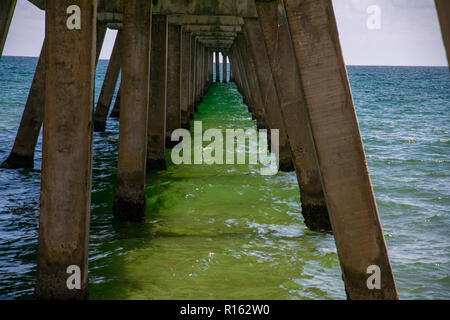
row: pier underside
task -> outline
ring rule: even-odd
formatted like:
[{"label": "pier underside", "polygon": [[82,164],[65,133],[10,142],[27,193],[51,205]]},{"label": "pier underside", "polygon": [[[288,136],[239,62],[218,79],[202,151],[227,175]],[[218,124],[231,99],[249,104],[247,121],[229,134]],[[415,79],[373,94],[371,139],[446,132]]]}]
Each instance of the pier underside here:
[{"label": "pier underside", "polygon": [[[152,182],[150,175],[173,167],[167,156],[176,145],[170,137],[180,128],[190,129],[194,134],[194,121],[202,118],[202,102],[212,97],[206,93],[212,87],[239,91],[256,129],[278,130],[280,174],[295,175],[299,187],[301,210],[306,226],[313,231],[333,233],[347,296],[351,299],[398,299],[397,292],[377,208],[342,53],[331,0],[247,0],[243,1],[221,0],[202,1],[100,0],[29,0],[46,12],[46,37],[14,145],[8,158],[0,166],[5,169],[32,168],[37,139],[43,125],[43,146],[38,263],[35,297],[41,299],[84,299],[88,297],[88,254],[91,193],[93,132],[108,129],[108,116],[119,118],[118,162],[114,198],[110,199],[111,213],[119,219],[141,223],[152,217],[154,207],[146,202],[146,190]],[[95,69],[107,28],[119,30],[98,101],[93,105]],[[0,6],[0,50],[4,44],[16,1],[6,0]],[[68,266],[79,266],[82,275],[80,288],[73,290],[66,286]],[[448,40],[448,4],[439,5],[444,41]],[[367,280],[374,265],[380,270],[381,287],[369,288]],[[113,99],[120,77],[120,89],[114,104]],[[230,94],[230,102],[237,97]],[[225,204],[210,202],[218,206]]]}]

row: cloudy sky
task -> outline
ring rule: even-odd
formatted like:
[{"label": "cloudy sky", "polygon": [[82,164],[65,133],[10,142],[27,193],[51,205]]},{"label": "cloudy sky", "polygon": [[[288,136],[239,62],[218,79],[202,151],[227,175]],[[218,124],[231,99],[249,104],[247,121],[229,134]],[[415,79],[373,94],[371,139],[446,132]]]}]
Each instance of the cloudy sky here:
[{"label": "cloudy sky", "polygon": [[[399,65],[446,66],[447,62],[443,45],[436,11],[433,0],[333,0],[344,56],[347,65]],[[23,56],[38,56],[44,37],[44,13],[25,0],[18,0],[16,10],[4,50],[4,55]],[[114,42],[115,32],[108,30],[101,56],[102,59],[108,59]],[[379,11],[379,16],[374,16],[375,11]],[[369,7],[373,8],[373,5],[377,8],[367,11]]]}]

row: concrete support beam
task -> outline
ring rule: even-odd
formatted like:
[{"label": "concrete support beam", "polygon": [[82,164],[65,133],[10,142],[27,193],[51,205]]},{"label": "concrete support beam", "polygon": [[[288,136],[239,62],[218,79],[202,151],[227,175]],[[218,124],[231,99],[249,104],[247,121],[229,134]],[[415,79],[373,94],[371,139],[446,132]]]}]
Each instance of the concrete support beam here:
[{"label": "concrete support beam", "polygon": [[219,56],[219,52],[217,51],[214,52],[215,58],[215,82],[220,82],[220,71]]},{"label": "concrete support beam", "polygon": [[195,15],[184,14],[180,15],[172,15],[168,17],[169,24],[188,25],[213,25],[228,26],[232,26],[243,25],[243,18],[236,16],[223,16],[201,15]]},{"label": "concrete support beam", "polygon": [[[39,232],[36,284],[34,293],[36,299],[86,299],[88,295],[88,249],[91,189],[92,137],[92,119],[95,58],[96,15],[97,1],[87,0],[72,0],[72,4],[78,5],[81,10],[81,29],[76,31],[68,29],[66,25],[67,15],[67,3],[57,0],[47,0],[46,20],[45,91],[45,117],[44,121]],[[67,285],[69,266],[76,266],[81,274],[80,289],[70,290]]]},{"label": "concrete support beam", "polygon": [[106,125],[106,120],[114,94],[116,87],[117,82],[120,71],[122,60],[122,31],[118,31],[114,46],[107,69],[97,105],[94,116],[94,131],[105,131]]},{"label": "concrete support beam", "polygon": [[[307,0],[300,2],[296,0],[283,0],[287,22],[290,32],[292,47],[296,61],[304,103],[305,112],[308,116],[308,124],[315,148],[328,210],[343,274],[348,299],[398,299],[397,292],[370,178],[344,61],[331,0]],[[377,266],[380,271],[381,289],[369,289],[367,285],[369,266]]]},{"label": "concrete support beam", "polygon": [[190,46],[191,44],[190,37],[190,33],[182,32],[181,55],[181,127],[189,130],[189,102],[190,74],[190,58],[191,50]]},{"label": "concrete support beam", "polygon": [[113,109],[110,114],[110,117],[115,118],[119,118],[120,116],[120,104],[121,88],[121,84],[117,93],[116,98]]},{"label": "concrete support beam", "polygon": [[[237,32],[212,32],[200,31],[196,31],[198,32],[194,32],[190,33],[194,36],[203,37],[229,37],[234,38],[237,36]],[[186,26],[185,25],[184,30],[186,30]]]},{"label": "concrete support beam", "polygon": [[202,0],[193,0],[189,1],[158,1],[154,8],[155,13],[170,15],[182,14],[191,15],[202,15],[225,16],[252,17],[257,17],[254,1],[248,0],[233,1],[231,0],[210,0],[206,1]]},{"label": "concrete support beam", "polygon": [[289,35],[281,5],[279,7],[276,1],[256,1],[259,20],[263,33],[275,86],[281,109],[284,123],[289,140],[301,196],[302,213],[308,228],[314,231],[321,231],[332,232],[322,188],[318,167],[314,155],[314,149],[308,128],[307,116],[303,107],[304,101],[299,86],[295,58],[292,52]]},{"label": "concrete support beam", "polygon": [[181,25],[173,25],[169,24],[168,29],[168,57],[167,76],[168,80],[167,89],[167,104],[166,127],[166,147],[171,148],[179,142],[171,142],[171,135],[173,131],[181,127],[181,40]]},{"label": "concrete support beam", "polygon": [[189,118],[192,119],[194,115],[194,111],[195,97],[194,93],[195,87],[195,62],[196,42],[195,37],[191,36],[190,35],[190,40],[191,44],[190,45],[191,49],[190,60],[190,78],[189,85],[190,83],[189,94],[189,102],[190,100],[189,109]]},{"label": "concrete support beam", "polygon": [[291,150],[282,115],[279,101],[274,82],[267,52],[264,41],[264,37],[259,23],[257,19],[249,19],[245,18],[245,32],[243,35],[247,37],[249,48],[253,58],[257,77],[261,91],[267,124],[270,129],[279,129],[279,170],[284,171],[293,171],[294,169]]},{"label": "concrete support beam", "polygon": [[222,71],[222,81],[223,83],[227,83],[227,56],[223,51],[222,53],[223,58]]},{"label": "concrete support beam", "polygon": [[435,0],[435,3],[439,18],[444,45],[446,49],[448,63],[449,69],[450,67],[450,1],[446,0]]},{"label": "concrete support beam", "polygon": [[[42,47],[40,56],[24,110],[14,144],[11,152],[7,159],[1,164],[1,168],[15,169],[20,168],[34,168],[34,153],[44,117],[45,65],[45,42]],[[96,65],[98,60],[106,31],[106,24],[97,24],[96,33]]]},{"label": "concrete support beam", "polygon": [[113,210],[114,215],[120,219],[130,221],[143,222],[146,218],[145,180],[146,174],[147,127],[149,96],[150,48],[151,36],[151,22],[152,18],[151,11],[151,0],[127,0],[124,4],[123,10],[124,18],[123,39],[121,107],[119,141],[119,149],[117,179]]},{"label": "concrete support beam", "polygon": [[9,30],[10,25],[15,9],[17,0],[2,0],[0,3],[0,58],[1,60],[3,50]]},{"label": "concrete support beam", "polygon": [[44,116],[45,91],[45,41],[44,41],[36,69],[27,100],[13,147],[7,159],[1,164],[1,168],[13,169],[22,168],[34,168],[34,152],[41,128]]},{"label": "concrete support beam", "polygon": [[167,16],[163,15],[153,15],[152,20],[151,65],[150,80],[150,102],[148,120],[148,134],[147,157],[147,171],[166,170],[165,148],[166,128],[165,129],[166,118],[167,96],[167,73],[168,51],[168,23]]},{"label": "concrete support beam", "polygon": [[246,91],[246,95],[247,101],[250,105],[257,122],[258,129],[268,128],[266,121],[266,114],[259,84],[258,79],[256,75],[255,68],[252,56],[249,51],[248,44],[243,34],[238,36],[236,46],[238,60],[240,64],[239,69],[240,73],[243,77],[245,83]]},{"label": "concrete support beam", "polygon": [[238,33],[242,32],[242,27],[240,26],[230,26],[210,25],[186,25],[185,27],[187,32],[233,32]]}]

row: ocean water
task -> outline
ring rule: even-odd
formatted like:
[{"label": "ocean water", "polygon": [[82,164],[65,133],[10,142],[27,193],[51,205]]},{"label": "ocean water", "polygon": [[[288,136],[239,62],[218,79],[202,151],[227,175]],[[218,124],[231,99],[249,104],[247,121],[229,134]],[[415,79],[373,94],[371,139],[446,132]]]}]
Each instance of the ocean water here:
[{"label": "ocean water", "polygon": [[[294,173],[280,173],[275,176],[260,176],[259,165],[169,165],[168,170],[152,174],[147,179],[147,222],[143,224],[122,222],[113,218],[111,210],[116,178],[118,126],[117,120],[109,118],[106,132],[94,134],[93,180],[89,262],[90,293],[91,299],[346,299],[333,236],[309,231],[303,223],[299,201],[299,191]],[[450,217],[450,80],[447,68],[412,67],[366,67],[350,66],[348,71],[372,180],[396,281],[401,299],[450,299],[449,235]],[[36,149],[34,170],[0,170],[0,299],[27,299],[32,297],[36,264],[41,154],[41,138]],[[13,144],[37,60],[33,58],[3,57],[0,63],[0,162],[6,158]],[[210,128],[256,128],[234,84],[213,84],[194,119],[203,121],[203,130]],[[96,97],[99,91],[108,61],[99,61],[96,78]]]}]

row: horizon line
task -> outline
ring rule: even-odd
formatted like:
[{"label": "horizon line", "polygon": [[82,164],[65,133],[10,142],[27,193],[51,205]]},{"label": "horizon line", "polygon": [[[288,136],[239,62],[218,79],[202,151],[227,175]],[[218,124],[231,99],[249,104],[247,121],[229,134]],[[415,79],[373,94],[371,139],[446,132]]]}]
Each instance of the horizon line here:
[{"label": "horizon line", "polygon": [[[387,65],[381,64],[383,65],[373,64],[346,64],[346,66],[352,66],[371,67],[450,67],[447,65],[393,65],[385,64]],[[15,57],[34,58],[40,58],[37,56],[26,56],[8,55],[3,55],[2,57]],[[109,61],[111,59],[105,59],[99,58],[99,60]],[[1,56],[0,59],[1,60]]]}]

